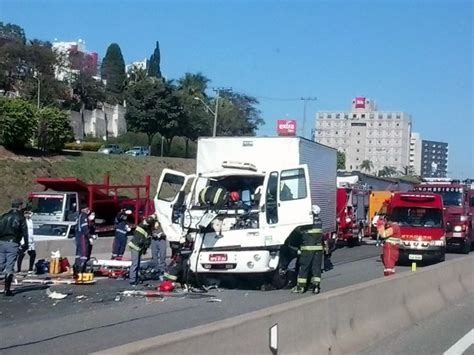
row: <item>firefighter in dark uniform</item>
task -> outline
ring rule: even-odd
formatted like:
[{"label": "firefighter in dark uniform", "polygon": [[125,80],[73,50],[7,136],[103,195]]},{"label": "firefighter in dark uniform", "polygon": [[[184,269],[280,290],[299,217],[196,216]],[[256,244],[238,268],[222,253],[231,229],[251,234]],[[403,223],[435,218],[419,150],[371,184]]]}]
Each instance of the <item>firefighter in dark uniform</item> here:
[{"label": "firefighter in dark uniform", "polygon": [[73,266],[73,271],[75,279],[79,273],[84,273],[86,270],[87,263],[91,248],[90,241],[91,234],[89,228],[89,220],[88,218],[91,213],[90,209],[87,207],[83,207],[79,216],[75,233],[75,239],[76,249],[75,262]]},{"label": "firefighter in dark uniform", "polygon": [[129,210],[122,210],[117,216],[115,220],[115,235],[113,243],[112,256],[112,260],[116,259],[121,261],[124,254],[127,242],[127,235],[131,230],[131,229],[127,222],[128,217],[133,212]]},{"label": "firefighter in dark uniform", "polygon": [[311,226],[305,227],[302,231],[303,240],[300,249],[300,257],[299,264],[300,264],[297,281],[297,285],[292,290],[293,293],[304,293],[309,290],[316,295],[320,292],[321,274],[321,267],[323,251],[323,242],[322,223],[319,217],[320,209],[318,205],[313,205],[312,209],[313,217],[313,223]]},{"label": "firefighter in dark uniform", "polygon": [[153,231],[160,227],[156,215],[150,215],[143,220],[135,229],[131,240],[128,244],[131,251],[132,262],[129,273],[130,285],[136,285],[140,282],[139,276],[141,257],[146,251],[150,245]]}]

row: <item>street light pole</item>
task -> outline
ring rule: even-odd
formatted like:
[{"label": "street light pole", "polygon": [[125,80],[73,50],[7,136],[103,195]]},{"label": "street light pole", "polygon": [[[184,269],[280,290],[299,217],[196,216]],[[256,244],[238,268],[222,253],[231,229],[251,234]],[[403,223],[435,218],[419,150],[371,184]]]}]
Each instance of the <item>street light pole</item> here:
[{"label": "street light pole", "polygon": [[315,97],[301,97],[301,99],[304,103],[303,114],[303,118],[302,133],[303,139],[305,136],[305,132],[306,114],[306,106],[308,101],[315,101],[318,99]]},{"label": "street light pole", "polygon": [[216,137],[217,123],[218,112],[219,98],[220,91],[218,90],[217,89],[216,104],[214,114],[213,132],[213,137]]},{"label": "street light pole", "polygon": [[33,78],[34,77],[37,81],[38,82],[37,99],[37,108],[39,111],[40,105],[40,101],[41,85],[39,77],[37,72],[35,70]]}]

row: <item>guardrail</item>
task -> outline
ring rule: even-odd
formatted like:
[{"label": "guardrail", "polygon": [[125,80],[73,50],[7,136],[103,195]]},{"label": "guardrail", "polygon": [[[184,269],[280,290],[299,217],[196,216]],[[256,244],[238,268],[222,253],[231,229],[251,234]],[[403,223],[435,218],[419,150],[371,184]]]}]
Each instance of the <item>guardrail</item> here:
[{"label": "guardrail", "polygon": [[263,354],[332,354],[354,353],[441,310],[448,304],[468,295],[474,293],[474,257],[468,256],[427,267],[414,273],[405,273],[339,289],[313,297],[308,297],[216,322],[135,342],[102,351],[96,354]]}]

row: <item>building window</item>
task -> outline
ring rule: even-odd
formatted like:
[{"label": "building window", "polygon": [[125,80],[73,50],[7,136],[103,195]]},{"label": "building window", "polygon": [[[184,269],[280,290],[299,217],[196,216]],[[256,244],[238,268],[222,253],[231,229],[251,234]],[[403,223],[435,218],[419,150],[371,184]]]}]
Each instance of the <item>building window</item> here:
[{"label": "building window", "polygon": [[364,118],[365,118],[365,114],[362,114],[361,117]]},{"label": "building window", "polygon": [[399,127],[399,123],[397,123],[396,126]]},{"label": "building window", "polygon": [[336,118],[340,118],[340,114],[336,114]]},{"label": "building window", "polygon": [[329,114],[328,113],[327,118],[332,118],[332,116],[333,115]]},{"label": "building window", "polygon": [[374,114],[372,112],[369,116],[370,119],[373,119],[374,118]]},{"label": "building window", "polygon": [[396,114],[396,119],[400,119],[401,118],[400,114]]},{"label": "building window", "polygon": [[357,135],[360,136],[360,132],[358,132]]},{"label": "building window", "polygon": [[338,135],[338,131],[335,131],[335,134]]},{"label": "building window", "polygon": [[357,115],[355,114],[353,114],[353,118],[357,118]]},{"label": "building window", "polygon": [[359,149],[357,149],[356,152],[359,152]]},{"label": "building window", "polygon": [[344,118],[347,119],[348,119],[349,115],[348,114],[344,114]]},{"label": "building window", "polygon": [[383,125],[380,123],[377,125],[380,127]]},{"label": "building window", "polygon": [[388,119],[391,119],[392,117],[391,113],[390,115],[389,113],[387,116]]},{"label": "building window", "polygon": [[356,161],[359,161],[359,158],[357,156]]},{"label": "building window", "polygon": [[381,114],[379,114],[378,117],[378,119],[383,119],[383,115]]},{"label": "building window", "polygon": [[358,139],[357,144],[360,144],[360,141]]}]

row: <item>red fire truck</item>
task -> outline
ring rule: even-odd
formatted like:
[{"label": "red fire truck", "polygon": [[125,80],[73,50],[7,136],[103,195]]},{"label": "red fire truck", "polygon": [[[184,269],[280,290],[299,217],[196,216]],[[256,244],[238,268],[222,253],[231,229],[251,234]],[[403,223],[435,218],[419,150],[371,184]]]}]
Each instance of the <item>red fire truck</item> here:
[{"label": "red fire truck", "polygon": [[67,238],[73,236],[79,212],[82,206],[88,206],[96,215],[96,232],[101,234],[114,232],[114,219],[120,209],[125,208],[133,211],[133,223],[137,224],[143,216],[153,213],[154,207],[150,199],[150,177],[146,176],[144,184],[140,185],[110,185],[110,175],[106,175],[102,184],[92,184],[84,182],[76,178],[39,178],[35,181],[44,187],[44,191],[30,193],[29,198],[33,213],[34,233],[35,238],[46,240]]},{"label": "red fire truck", "polygon": [[[366,224],[367,224],[368,202],[370,191],[361,186],[353,186],[345,184],[347,187],[338,187],[336,200],[337,230],[337,239],[341,242],[347,242],[350,246],[359,245],[364,237]],[[339,186],[344,185],[338,182]]]},{"label": "red fire truck", "polygon": [[446,238],[448,249],[454,247],[467,255],[474,244],[474,235],[472,231],[473,223],[473,217],[469,199],[470,189],[466,182],[463,183],[458,180],[442,179],[426,179],[425,182],[415,186],[414,190],[421,192],[430,192],[438,194],[442,197],[445,211],[446,223],[445,227],[446,231]]},{"label": "red fire truck", "polygon": [[387,202],[387,218],[388,222],[396,222],[400,227],[401,235],[400,256],[399,261],[445,261],[446,242],[445,221],[443,202],[441,196],[428,192],[396,192]]}]

